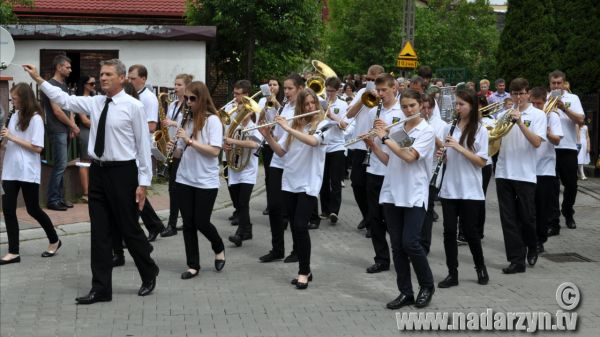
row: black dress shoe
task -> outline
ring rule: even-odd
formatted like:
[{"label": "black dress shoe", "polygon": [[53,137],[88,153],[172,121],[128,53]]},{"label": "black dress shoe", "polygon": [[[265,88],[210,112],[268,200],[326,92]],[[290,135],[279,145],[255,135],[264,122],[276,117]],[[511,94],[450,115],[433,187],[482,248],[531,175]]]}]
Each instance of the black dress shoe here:
[{"label": "black dress shoe", "polygon": [[160,231],[156,231],[158,232],[151,232],[149,233],[147,238],[148,242],[154,242],[160,233]]},{"label": "black dress shoe", "polygon": [[[224,268],[226,259],[215,259],[214,263],[216,271],[220,271]],[[224,254],[224,251],[223,252]]]},{"label": "black dress shoe", "polygon": [[479,285],[485,285],[489,282],[489,278],[486,267],[484,264],[483,266],[474,268],[476,269],[476,271]]},{"label": "black dress shoe", "polygon": [[528,252],[527,257],[527,261],[530,266],[534,266],[536,263],[538,259],[538,255],[536,249],[530,249]]},{"label": "black dress shoe", "polygon": [[377,263],[374,264],[366,269],[366,272],[371,274],[374,273],[379,273],[384,271],[388,271],[390,268],[389,264]]},{"label": "black dress shoe", "polygon": [[555,226],[550,228],[549,227],[547,234],[548,237],[554,236],[558,236],[560,233],[560,228],[559,226]]},{"label": "black dress shoe", "polygon": [[542,243],[538,243],[537,246],[537,252],[538,254],[546,252],[545,251],[545,249],[543,244]]},{"label": "black dress shoe", "polygon": [[61,247],[62,245],[62,243],[59,239],[58,245],[55,251],[51,252],[52,251],[44,251],[41,255],[41,257],[47,258],[45,257],[53,257]]},{"label": "black dress shoe", "polygon": [[438,287],[441,288],[447,288],[451,287],[456,286],[459,284],[457,275],[448,275],[444,280],[438,283]]},{"label": "black dress shoe", "polygon": [[431,286],[433,287],[427,288],[421,288],[419,292],[415,301],[415,307],[420,308],[427,306],[430,302],[435,291],[435,287]]},{"label": "black dress shoe", "polygon": [[249,240],[253,238],[252,234],[243,234],[237,233],[228,237],[229,241],[235,244],[237,246],[235,247],[240,247],[242,245],[242,241]]},{"label": "black dress shoe", "polygon": [[15,263],[19,263],[21,262],[21,258],[20,255],[9,260],[6,260],[0,259],[0,265],[5,265]]},{"label": "black dress shoe", "polygon": [[264,263],[272,262],[273,261],[280,260],[284,258],[284,254],[282,253],[275,253],[272,251],[269,252],[269,253],[265,255],[260,257],[259,260]]},{"label": "black dress shoe", "polygon": [[227,217],[229,218],[227,219],[231,221],[237,218],[237,215],[235,211],[231,216]]},{"label": "black dress shoe", "polygon": [[69,208],[73,208],[74,206],[70,201],[66,200],[62,200],[60,203],[65,207]]},{"label": "black dress shoe", "polygon": [[262,213],[264,215],[268,215],[269,214],[269,210],[268,207],[264,209]]},{"label": "black dress shoe", "polygon": [[371,228],[367,228],[365,236],[366,238],[370,238],[372,237],[372,233]]},{"label": "black dress shoe", "polygon": [[197,272],[193,273],[188,270],[181,274],[181,279],[185,279],[184,280],[193,278],[199,275],[199,271],[195,271]]},{"label": "black dress shoe", "polygon": [[298,257],[294,251],[292,251],[289,256],[286,257],[283,262],[286,263],[293,263],[298,262]]},{"label": "black dress shoe", "polygon": [[170,226],[170,225],[166,227],[160,234],[161,237],[168,237],[173,236],[177,234],[177,231],[174,226]]},{"label": "black dress shoe", "polygon": [[77,304],[83,305],[87,305],[92,304],[98,302],[109,302],[112,300],[112,296],[99,293],[94,291],[90,291],[87,295],[81,297],[77,297],[76,300]]},{"label": "black dress shoe", "polygon": [[358,224],[357,229],[359,229],[360,230],[366,228],[366,220],[364,219]]},{"label": "black dress shoe", "polygon": [[407,305],[411,305],[415,303],[413,295],[406,295],[401,293],[397,298],[390,302],[385,305],[389,309],[395,310]]},{"label": "black dress shoe", "polygon": [[330,223],[333,225],[337,224],[338,220],[338,215],[336,213],[332,213],[329,215]]},{"label": "black dress shoe", "polygon": [[502,269],[502,270],[504,274],[510,274],[521,273],[525,272],[526,268],[525,265],[513,263],[512,263],[507,267]]},{"label": "black dress shoe", "polygon": [[566,226],[570,229],[575,229],[576,227],[576,223],[572,216],[570,217],[565,219]]},{"label": "black dress shoe", "polygon": [[124,265],[125,264],[125,260],[124,255],[120,254],[114,254],[112,258],[112,263],[113,267],[119,267]]},{"label": "black dress shoe", "polygon": [[156,275],[152,280],[145,282],[143,282],[138,292],[138,296],[146,296],[150,294],[154,289],[156,285],[156,279],[159,272],[157,269]]},{"label": "black dress shoe", "polygon": [[320,225],[319,223],[309,223],[308,225],[308,229],[311,230],[318,229]]},{"label": "black dress shoe", "polygon": [[319,217],[321,219],[328,219],[330,215],[328,212],[324,212],[320,214]]},{"label": "black dress shoe", "polygon": [[[296,278],[292,279],[290,283],[293,285],[294,285],[298,284],[298,280],[299,279]],[[312,282],[313,278],[313,276],[311,272],[308,276],[308,282]]]},{"label": "black dress shoe", "polygon": [[47,209],[58,211],[66,211],[67,209],[67,207],[63,205],[59,202],[54,202],[56,203],[51,203],[47,205]]}]

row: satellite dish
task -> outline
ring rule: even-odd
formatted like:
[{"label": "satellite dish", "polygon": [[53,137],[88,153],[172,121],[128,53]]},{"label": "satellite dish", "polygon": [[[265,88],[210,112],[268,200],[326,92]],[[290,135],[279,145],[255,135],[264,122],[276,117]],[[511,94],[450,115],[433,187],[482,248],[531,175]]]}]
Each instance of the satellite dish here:
[{"label": "satellite dish", "polygon": [[15,47],[14,42],[12,37],[8,31],[2,27],[0,27],[0,70],[6,69],[11,63],[13,59],[15,52]]}]

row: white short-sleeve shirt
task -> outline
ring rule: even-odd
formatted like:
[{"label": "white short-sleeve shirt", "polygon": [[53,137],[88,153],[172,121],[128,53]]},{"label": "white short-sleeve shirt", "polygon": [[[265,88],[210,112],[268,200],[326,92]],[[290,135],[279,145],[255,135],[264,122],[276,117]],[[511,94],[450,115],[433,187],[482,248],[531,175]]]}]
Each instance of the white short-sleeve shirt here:
[{"label": "white short-sleeve shirt", "polygon": [[[254,155],[257,149],[252,149],[251,151],[250,158],[248,164],[244,168],[244,169],[238,172],[230,169],[228,171],[228,182],[229,186],[242,183],[255,185],[258,171],[258,157]],[[246,139],[255,141],[258,145],[262,140],[262,136],[258,130],[258,129],[248,132]],[[251,121],[245,126],[242,128],[248,128],[253,127],[256,125]]]},{"label": "white short-sleeve shirt", "polygon": [[[514,125],[507,135],[502,138],[501,143],[500,151],[496,167],[495,177],[500,178],[535,183],[537,182],[536,174],[537,162],[536,149],[527,139],[517,125]],[[535,134],[541,137],[544,143],[546,141],[547,121],[545,113],[529,104],[528,108],[522,112],[521,118],[524,124]],[[500,119],[504,115],[497,117]]]},{"label": "white short-sleeve shirt", "polygon": [[[354,116],[353,129],[353,133],[355,137],[368,132],[372,128],[372,124],[368,113],[370,109],[361,103],[361,98],[366,89],[364,87],[358,91],[350,105],[351,106],[358,104],[362,105],[358,114]],[[350,145],[346,148],[350,149],[361,150],[367,150],[366,145],[363,141]]]},{"label": "white short-sleeve shirt", "polygon": [[[35,183],[40,184],[41,174],[41,161],[40,154],[23,148],[22,146],[11,141],[7,141],[2,172],[2,180],[9,181],[17,181]],[[26,130],[22,131],[16,127],[19,121],[19,112],[17,111],[11,118],[8,127],[9,132],[13,135],[26,141],[37,147],[44,147],[44,123],[40,115],[36,114],[32,117]]]},{"label": "white short-sleeve shirt", "polygon": [[[481,122],[486,129],[490,128],[493,129],[495,125],[496,119],[492,116],[481,117]],[[492,156],[488,156],[488,158],[486,164],[486,165],[490,165],[494,163],[493,162]],[[489,136],[489,132],[488,130],[488,134]]]},{"label": "white short-sleeve shirt", "polygon": [[158,115],[159,107],[158,103],[158,99],[151,90],[145,87],[138,94],[140,100],[144,106],[144,110],[146,113],[146,117],[148,122],[158,122],[159,117]]},{"label": "white short-sleeve shirt", "polygon": [[408,132],[408,136],[415,140],[411,147],[419,153],[419,158],[416,162],[408,163],[393,153],[388,147],[384,147],[384,151],[388,153],[389,159],[379,199],[379,204],[390,203],[400,207],[422,207],[427,208],[429,193],[429,184],[432,174],[432,160],[434,151],[435,137],[434,131],[426,121],[422,120],[419,124]]},{"label": "white short-sleeve shirt", "polygon": [[[560,143],[554,148],[559,149],[566,149],[577,150],[576,142],[577,136],[576,124],[572,121],[564,111],[557,109],[560,118],[562,129],[564,136]],[[580,115],[584,114],[582,106],[578,96],[567,92],[563,91],[562,101],[569,106],[570,110]]]},{"label": "white short-sleeve shirt", "polygon": [[[389,110],[383,107],[380,113],[379,118],[383,120],[388,126],[406,117],[401,110],[399,102],[396,102]],[[384,176],[386,172],[386,165],[382,163],[376,155],[370,155],[369,165],[366,171],[371,174],[380,176]],[[373,107],[369,112],[370,123],[372,127],[376,117],[378,107]],[[384,143],[380,146],[386,147]],[[391,129],[390,133],[394,131]]]},{"label": "white short-sleeve shirt", "polygon": [[[537,176],[556,176],[556,157],[555,146],[549,141],[545,141],[536,149],[537,161],[537,167],[536,171]],[[562,125],[558,114],[554,112],[550,112],[547,117],[548,125],[551,133],[562,138],[564,135],[562,129]]]},{"label": "white short-sleeve shirt", "polygon": [[[219,162],[217,156],[210,156],[202,153],[191,147],[184,144],[180,141],[179,146],[183,146],[184,150],[177,173],[176,182],[198,188],[207,189],[219,188]],[[210,115],[207,119],[204,127],[192,138],[197,142],[221,148],[223,140],[223,126],[219,118],[215,115]],[[193,123],[189,122],[186,126],[187,133],[191,134],[193,127]]]},{"label": "white short-sleeve shirt", "polygon": [[[311,196],[318,196],[320,191],[323,178],[326,150],[326,146],[322,144],[322,135],[317,133],[313,136],[320,142],[315,146],[310,146],[296,139],[293,140],[288,148],[285,147],[287,137],[290,135],[286,133],[279,143],[286,152],[284,157],[285,161],[285,165],[282,177],[282,190],[295,193],[305,193]],[[327,121],[321,121],[316,129],[318,129],[326,125]],[[310,124],[305,127],[304,132],[308,132],[311,128]]]},{"label": "white short-sleeve shirt", "polygon": [[[169,104],[167,114],[166,112],[166,117],[171,120],[176,122],[179,125],[181,125],[181,122],[185,113],[184,103],[178,106],[179,101],[174,101]],[[169,138],[172,139],[175,137],[178,128],[174,126],[169,126],[168,128]]]},{"label": "white short-sleeve shirt", "polygon": [[[344,145],[345,141],[344,134],[344,130],[340,129],[339,124],[330,127],[327,131],[327,139],[326,152],[330,153],[338,151],[344,151],[345,149]],[[335,115],[341,120],[345,120],[348,104],[344,101],[338,98],[334,103],[333,101],[330,111]]]},{"label": "white short-sleeve shirt", "polygon": [[[288,103],[284,107],[281,112],[280,115],[287,119],[293,117],[295,112],[295,106]],[[270,167],[280,168],[283,169],[286,158],[281,158],[274,152],[270,165]],[[275,139],[280,140],[286,133],[279,125],[275,125],[273,129],[273,135]]]},{"label": "white short-sleeve shirt", "polygon": [[[482,168],[474,164],[462,154],[452,148],[447,148],[446,153],[446,165],[444,177],[440,191],[440,197],[447,199],[474,200],[485,200],[485,197],[482,185]],[[488,133],[486,127],[480,124],[476,133],[473,145],[474,153],[478,156],[486,160],[488,159]],[[457,126],[454,130],[452,137],[459,141],[463,131]],[[449,133],[450,125],[446,129],[446,133]],[[466,139],[464,144],[460,144],[466,148]]]}]

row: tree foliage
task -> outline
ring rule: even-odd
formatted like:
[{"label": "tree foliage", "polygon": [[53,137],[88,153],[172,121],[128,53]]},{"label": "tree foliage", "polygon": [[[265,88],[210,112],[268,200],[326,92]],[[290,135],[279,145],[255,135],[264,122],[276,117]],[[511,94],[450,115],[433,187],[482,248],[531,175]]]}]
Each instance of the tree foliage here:
[{"label": "tree foliage", "polygon": [[217,40],[210,48],[208,53],[218,77],[216,85],[223,79],[233,80],[245,78],[255,82],[271,75],[284,76],[290,72],[301,68],[310,54],[318,47],[321,26],[321,8],[318,1],[277,0],[245,1],[241,0],[187,0],[186,16],[189,24],[212,25],[217,26]]},{"label": "tree foliage", "polygon": [[416,9],[414,46],[419,58],[420,64],[429,65],[434,70],[441,68],[454,67],[465,68],[472,78],[494,77],[496,64],[495,56],[499,38],[499,34],[496,27],[496,17],[487,0],[478,0],[471,2],[464,0],[430,0],[427,7]]},{"label": "tree foliage", "polygon": [[13,10],[14,6],[18,5],[30,7],[33,7],[34,3],[34,0],[0,0],[0,24],[8,24],[17,22],[17,18],[14,14]]},{"label": "tree foliage", "polygon": [[382,64],[386,70],[391,69],[395,66],[395,59],[402,46],[402,31],[403,9],[402,1],[366,0],[332,0],[328,2],[329,8],[329,20],[325,26],[324,41],[325,48],[323,61],[333,68],[340,75],[354,73],[366,73],[367,68],[372,64]]}]

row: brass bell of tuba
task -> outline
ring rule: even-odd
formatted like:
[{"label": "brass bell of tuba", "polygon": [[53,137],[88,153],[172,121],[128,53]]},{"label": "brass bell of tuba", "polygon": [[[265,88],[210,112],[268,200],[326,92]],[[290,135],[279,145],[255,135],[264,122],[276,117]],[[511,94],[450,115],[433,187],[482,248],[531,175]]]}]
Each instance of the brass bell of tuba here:
[{"label": "brass bell of tuba", "polygon": [[[236,117],[232,120],[228,130],[227,137],[239,140],[245,140],[249,137],[248,133],[242,131],[242,122],[252,114],[260,113],[261,107],[251,98],[246,96],[242,98],[242,103],[236,108],[237,112]],[[226,153],[227,163],[228,169],[238,172],[244,169],[248,164],[252,156],[253,149],[249,148],[240,147],[236,145],[232,145],[232,149]]]},{"label": "brass bell of tuba", "polygon": [[337,74],[328,66],[324,63],[320,61],[316,60],[312,60],[312,64],[317,75],[315,75],[307,79],[306,86],[313,90],[318,96],[324,95],[325,91],[325,80],[330,77],[337,77]]}]

